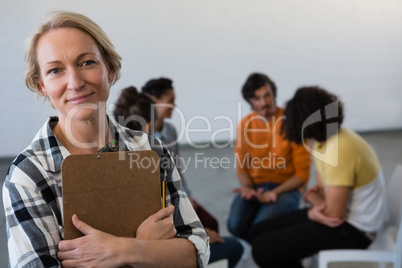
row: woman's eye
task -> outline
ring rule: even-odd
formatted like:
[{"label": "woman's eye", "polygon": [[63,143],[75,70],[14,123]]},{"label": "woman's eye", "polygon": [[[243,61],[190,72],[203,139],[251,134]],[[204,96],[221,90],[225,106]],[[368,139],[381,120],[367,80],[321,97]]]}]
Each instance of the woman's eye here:
[{"label": "woman's eye", "polygon": [[86,60],[88,61],[84,61],[82,65],[85,66],[89,66],[95,64],[95,61],[91,60]]},{"label": "woman's eye", "polygon": [[60,70],[59,68],[55,68],[51,69],[46,73],[51,74],[57,74],[61,71]]}]

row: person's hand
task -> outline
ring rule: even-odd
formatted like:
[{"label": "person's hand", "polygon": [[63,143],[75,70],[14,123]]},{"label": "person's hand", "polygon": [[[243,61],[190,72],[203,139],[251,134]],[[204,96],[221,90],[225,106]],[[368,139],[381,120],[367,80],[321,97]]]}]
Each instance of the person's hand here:
[{"label": "person's hand", "polygon": [[255,196],[256,192],[254,188],[246,186],[244,186],[237,188],[233,189],[233,192],[239,192],[242,198],[243,199],[247,200],[251,200],[251,199],[255,198]]},{"label": "person's hand", "polygon": [[303,197],[304,201],[309,203],[308,198],[310,194],[317,194],[321,196],[323,195],[323,189],[320,187],[316,185],[310,188],[305,192]]},{"label": "person's hand", "polygon": [[325,204],[321,204],[323,205],[313,207],[309,209],[308,214],[308,218],[313,221],[315,221],[333,228],[337,227],[343,223],[343,219],[341,219],[337,217],[332,217],[326,216],[323,212],[325,209]]},{"label": "person's hand", "polygon": [[207,228],[205,228],[205,230],[210,239],[209,243],[211,244],[218,243],[219,243],[223,244],[225,242],[223,238],[219,235],[219,233],[214,230]]},{"label": "person's hand", "polygon": [[256,197],[259,201],[261,203],[267,204],[271,203],[276,202],[277,198],[277,194],[273,191],[265,191],[264,193],[264,188],[258,188],[256,192]]},{"label": "person's hand", "polygon": [[61,261],[63,267],[119,267],[123,265],[119,260],[120,251],[125,245],[121,238],[111,235],[93,228],[79,219],[76,215],[73,215],[72,220],[75,227],[85,235],[85,236],[70,240],[63,240],[58,243],[58,251],[57,256]]},{"label": "person's hand", "polygon": [[156,213],[150,216],[144,221],[140,225],[137,230],[136,235],[136,239],[149,240],[153,240],[170,239],[174,238],[177,232],[174,225],[173,218],[174,206],[170,205],[169,207],[163,208]]},{"label": "person's hand", "polygon": [[318,191],[318,186],[314,186],[310,188],[306,191],[305,192],[303,198],[304,201],[308,203],[310,203],[308,199],[309,195],[311,195],[313,193],[317,193]]}]

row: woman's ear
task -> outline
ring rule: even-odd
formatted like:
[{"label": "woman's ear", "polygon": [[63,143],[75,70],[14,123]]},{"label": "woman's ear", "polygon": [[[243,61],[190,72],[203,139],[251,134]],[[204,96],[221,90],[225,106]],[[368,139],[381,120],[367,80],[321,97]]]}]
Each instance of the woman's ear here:
[{"label": "woman's ear", "polygon": [[112,82],[113,81],[115,76],[115,72],[113,70],[109,70],[108,79],[111,84]]},{"label": "woman's ear", "polygon": [[40,89],[40,90],[43,96],[47,96],[48,94],[42,81],[40,81],[38,82]]}]

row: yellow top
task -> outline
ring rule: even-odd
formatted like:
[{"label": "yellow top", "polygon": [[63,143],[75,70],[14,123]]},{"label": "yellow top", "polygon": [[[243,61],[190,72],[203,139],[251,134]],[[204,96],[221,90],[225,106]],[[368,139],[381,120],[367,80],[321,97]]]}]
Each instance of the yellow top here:
[{"label": "yellow top", "polygon": [[341,128],[338,134],[330,137],[321,147],[316,143],[314,147],[315,152],[312,153],[316,161],[316,167],[323,183],[324,189],[329,186],[341,186],[350,187],[351,190],[347,205],[345,219],[350,224],[363,231],[370,232],[375,232],[379,230],[387,218],[387,213],[385,195],[385,182],[381,170],[380,164],[374,151],[364,139],[354,132],[345,128]]}]

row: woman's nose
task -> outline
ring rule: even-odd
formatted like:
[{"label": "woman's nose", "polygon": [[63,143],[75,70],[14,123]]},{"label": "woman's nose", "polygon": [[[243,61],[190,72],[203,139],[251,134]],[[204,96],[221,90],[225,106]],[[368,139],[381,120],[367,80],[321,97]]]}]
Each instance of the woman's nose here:
[{"label": "woman's nose", "polygon": [[70,69],[68,72],[67,76],[67,88],[71,90],[80,90],[84,85],[84,80],[83,80],[79,71],[74,69]]}]

